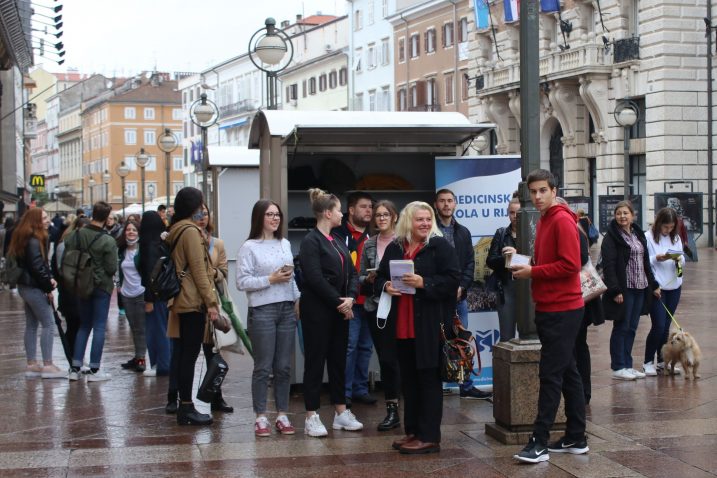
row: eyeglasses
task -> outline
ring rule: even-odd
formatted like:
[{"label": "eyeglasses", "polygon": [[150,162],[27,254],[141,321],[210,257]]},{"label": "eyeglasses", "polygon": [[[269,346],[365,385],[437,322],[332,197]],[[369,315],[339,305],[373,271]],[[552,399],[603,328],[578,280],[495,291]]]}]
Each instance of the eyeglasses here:
[{"label": "eyeglasses", "polygon": [[275,218],[281,218],[282,216],[282,214],[278,212],[266,212],[265,215],[268,218],[274,219]]},{"label": "eyeglasses", "polygon": [[381,214],[376,214],[375,217],[377,219],[386,219],[391,218],[391,214],[389,213],[379,213]]}]

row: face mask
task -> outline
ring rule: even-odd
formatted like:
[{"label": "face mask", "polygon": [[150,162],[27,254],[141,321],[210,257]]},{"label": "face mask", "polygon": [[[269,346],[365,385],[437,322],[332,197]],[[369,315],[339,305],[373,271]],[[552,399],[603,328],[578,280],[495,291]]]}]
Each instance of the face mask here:
[{"label": "face mask", "polygon": [[192,215],[192,219],[194,222],[198,222],[202,220],[204,218],[204,214],[203,211],[198,211]]},{"label": "face mask", "polygon": [[126,242],[128,246],[130,246],[134,245],[138,242],[139,238],[134,238],[136,239],[132,240],[127,239]]}]

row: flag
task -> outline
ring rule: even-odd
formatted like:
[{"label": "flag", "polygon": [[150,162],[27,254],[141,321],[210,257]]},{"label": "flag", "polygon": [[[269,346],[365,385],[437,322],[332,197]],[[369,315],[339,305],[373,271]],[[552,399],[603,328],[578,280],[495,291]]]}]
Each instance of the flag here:
[{"label": "flag", "polygon": [[505,22],[514,22],[519,20],[520,0],[504,0],[504,14]]},{"label": "flag", "polygon": [[489,27],[489,11],[488,0],[474,0],[474,8],[475,12],[477,29],[485,29]]},{"label": "flag", "polygon": [[560,4],[559,0],[540,0],[540,8],[543,13],[556,12],[560,12]]}]

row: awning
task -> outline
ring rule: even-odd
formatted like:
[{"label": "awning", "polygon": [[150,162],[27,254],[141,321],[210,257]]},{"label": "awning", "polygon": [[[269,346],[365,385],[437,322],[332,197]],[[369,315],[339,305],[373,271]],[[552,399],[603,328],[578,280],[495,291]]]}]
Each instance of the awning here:
[{"label": "awning", "polygon": [[222,124],[219,127],[220,130],[234,128],[234,127],[238,127],[244,125],[248,123],[249,119],[250,118],[246,117],[239,120],[230,123]]}]

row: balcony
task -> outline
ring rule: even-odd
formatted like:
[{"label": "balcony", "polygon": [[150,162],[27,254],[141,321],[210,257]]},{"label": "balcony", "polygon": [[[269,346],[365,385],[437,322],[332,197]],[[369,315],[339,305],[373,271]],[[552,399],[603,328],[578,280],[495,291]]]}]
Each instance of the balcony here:
[{"label": "balcony", "polygon": [[441,108],[440,104],[426,104],[422,105],[410,106],[407,111],[420,112],[440,112]]},{"label": "balcony", "polygon": [[226,105],[219,106],[219,120],[224,119],[228,117],[255,110],[259,107],[259,101],[252,99],[245,99],[237,102]]},{"label": "balcony", "polygon": [[639,59],[639,36],[633,36],[633,37],[617,40],[614,41],[614,62],[615,64]]}]

